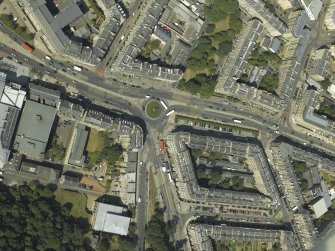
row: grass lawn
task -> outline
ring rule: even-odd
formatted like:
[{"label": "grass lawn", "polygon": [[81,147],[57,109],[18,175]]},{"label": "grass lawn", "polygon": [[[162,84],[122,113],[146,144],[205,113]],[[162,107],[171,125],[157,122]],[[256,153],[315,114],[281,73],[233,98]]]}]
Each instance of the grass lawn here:
[{"label": "grass lawn", "polygon": [[155,210],[155,206],[157,199],[158,194],[157,193],[157,189],[155,184],[154,179],[152,172],[150,172],[149,189],[150,193],[149,194],[149,204],[148,215],[150,219],[153,214],[154,214]]},{"label": "grass lawn", "polygon": [[146,107],[146,112],[148,116],[152,119],[156,119],[157,118],[161,115],[162,111],[162,107],[160,103],[157,101],[153,100],[148,103]]},{"label": "grass lawn", "polygon": [[71,210],[71,215],[75,217],[79,217],[88,218],[88,215],[85,210],[86,202],[86,198],[83,194],[76,192],[61,189],[57,189],[55,192],[56,200],[63,205],[70,202],[73,206]]},{"label": "grass lawn", "polygon": [[104,140],[103,138],[99,136],[99,131],[93,128],[91,128],[89,137],[86,149],[89,152],[93,152],[100,151],[103,149],[104,145]]},{"label": "grass lawn", "polygon": [[224,19],[220,21],[215,23],[215,32],[225,31],[229,29],[229,18],[225,18],[227,19]]},{"label": "grass lawn", "polygon": [[320,173],[324,180],[326,185],[329,187],[331,187],[335,186],[335,177],[329,172],[325,171],[321,171]]}]

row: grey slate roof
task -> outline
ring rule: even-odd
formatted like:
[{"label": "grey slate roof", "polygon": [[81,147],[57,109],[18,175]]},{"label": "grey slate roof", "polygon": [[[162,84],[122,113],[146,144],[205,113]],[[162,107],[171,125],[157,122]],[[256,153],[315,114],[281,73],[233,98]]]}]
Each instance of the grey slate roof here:
[{"label": "grey slate roof", "polygon": [[27,100],[25,104],[16,135],[14,143],[14,148],[22,153],[35,158],[42,158],[44,154],[51,130],[56,113],[56,109],[52,107],[48,106],[29,100]]},{"label": "grey slate roof", "polygon": [[69,164],[70,164],[78,166],[82,166],[84,161],[85,156],[83,156],[87,141],[89,132],[86,130],[86,126],[82,124],[78,124],[77,126],[75,140],[73,145],[72,148],[69,160]]}]

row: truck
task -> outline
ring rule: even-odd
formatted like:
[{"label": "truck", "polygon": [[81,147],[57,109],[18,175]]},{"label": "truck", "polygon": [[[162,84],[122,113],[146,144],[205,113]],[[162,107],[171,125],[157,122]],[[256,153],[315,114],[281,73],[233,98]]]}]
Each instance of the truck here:
[{"label": "truck", "polygon": [[160,102],[162,106],[163,106],[166,111],[168,108],[164,101],[161,100]]},{"label": "truck", "polygon": [[32,53],[34,49],[27,43],[23,43],[22,46],[24,48],[30,53]]},{"label": "truck", "polygon": [[73,68],[75,70],[79,72],[83,71],[82,70],[82,68],[78,66],[74,65]]},{"label": "truck", "polygon": [[242,123],[242,120],[238,119],[233,119],[233,122],[236,123]]},{"label": "truck", "polygon": [[167,173],[167,176],[170,183],[173,183],[172,177],[170,173]]}]

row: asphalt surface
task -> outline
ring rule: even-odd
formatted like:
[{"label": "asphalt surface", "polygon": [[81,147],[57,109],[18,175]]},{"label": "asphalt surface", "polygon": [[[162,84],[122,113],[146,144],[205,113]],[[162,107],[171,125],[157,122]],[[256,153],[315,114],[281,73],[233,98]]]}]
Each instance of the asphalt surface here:
[{"label": "asphalt surface", "polygon": [[[46,60],[43,52],[35,49],[30,57],[17,52],[13,52],[12,47],[1,46],[0,51],[1,55],[16,59],[24,65],[31,67],[56,79],[63,84],[69,83],[77,88],[79,93],[94,103],[102,104],[106,107],[129,112],[129,113],[141,118],[145,121],[148,132],[146,140],[149,153],[155,153],[156,149],[155,147],[156,141],[155,132],[163,131],[166,124],[166,117],[163,115],[159,120],[153,121],[148,120],[142,109],[138,107],[145,98],[146,95],[166,101],[169,105],[169,109],[174,109],[178,113],[206,118],[220,122],[232,122],[234,118],[243,119],[242,126],[254,127],[272,137],[277,137],[275,131],[278,130],[280,134],[292,138],[298,142],[303,143],[313,141],[313,145],[327,152],[335,152],[334,146],[327,145],[320,140],[313,138],[292,130],[287,122],[278,117],[265,116],[260,114],[256,115],[252,110],[239,103],[234,105],[216,98],[205,100],[174,89],[165,88],[163,85],[158,88],[145,88],[120,81],[113,78],[103,79],[95,73],[84,68],[81,72],[73,71],[73,63],[66,61]],[[144,231],[147,220],[147,191],[148,183],[145,173],[149,171],[148,167],[145,163],[140,169],[141,174],[138,179],[139,195],[142,201],[137,204],[138,234],[139,236],[137,249],[141,250],[144,246]],[[170,184],[166,182],[166,178],[159,167],[160,163],[157,154],[149,154],[148,159],[144,162],[151,161],[158,170],[158,177],[161,183],[160,186],[163,198],[168,210],[167,212],[170,219],[177,215],[176,204],[171,193]],[[2,24],[0,31],[9,36],[19,47],[24,42],[17,35],[6,29]],[[115,55],[115,51],[107,55],[101,66],[105,67],[110,64],[111,57]],[[272,129],[276,123],[280,127],[277,129]],[[126,24],[124,29],[129,29],[128,25]],[[322,41],[328,41],[327,38]],[[131,14],[136,10],[134,9]]]}]

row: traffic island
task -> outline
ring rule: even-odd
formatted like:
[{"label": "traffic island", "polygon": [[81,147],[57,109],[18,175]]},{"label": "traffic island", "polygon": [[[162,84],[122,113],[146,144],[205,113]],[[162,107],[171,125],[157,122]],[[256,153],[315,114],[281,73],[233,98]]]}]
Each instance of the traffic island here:
[{"label": "traffic island", "polygon": [[161,104],[157,101],[155,100],[151,100],[153,101],[148,102],[146,106],[146,112],[147,116],[151,119],[157,119],[162,113],[162,108]]}]

